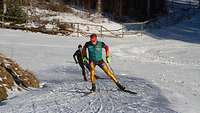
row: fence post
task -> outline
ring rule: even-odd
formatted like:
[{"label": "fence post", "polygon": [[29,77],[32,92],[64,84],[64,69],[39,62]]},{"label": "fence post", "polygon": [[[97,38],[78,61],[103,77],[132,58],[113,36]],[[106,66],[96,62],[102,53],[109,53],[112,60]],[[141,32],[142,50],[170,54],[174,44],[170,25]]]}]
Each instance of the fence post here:
[{"label": "fence post", "polygon": [[76,25],[78,26],[77,31],[77,37],[79,37],[79,23]]},{"label": "fence post", "polygon": [[26,24],[25,29],[27,33],[28,31],[28,26],[27,28],[28,24],[28,17],[29,19],[28,14],[28,6],[27,9],[26,14],[27,12],[26,17]]},{"label": "fence post", "polygon": [[124,38],[124,33],[123,28],[124,30],[123,22],[122,25],[122,38]]},{"label": "fence post", "polygon": [[144,21],[141,25],[141,39],[144,31]]},{"label": "fence post", "polygon": [[1,20],[2,22],[0,27],[4,28],[3,27],[3,16],[1,14]]}]

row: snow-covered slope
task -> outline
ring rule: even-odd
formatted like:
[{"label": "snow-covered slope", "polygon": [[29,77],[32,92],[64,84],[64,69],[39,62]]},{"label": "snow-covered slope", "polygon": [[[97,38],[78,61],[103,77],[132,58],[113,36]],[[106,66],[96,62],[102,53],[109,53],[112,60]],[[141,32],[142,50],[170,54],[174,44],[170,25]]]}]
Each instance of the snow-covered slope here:
[{"label": "snow-covered slope", "polygon": [[107,78],[98,67],[98,75],[105,78],[97,81],[97,94],[84,97],[85,93],[89,91],[90,83],[83,81],[79,67],[75,65],[72,59],[72,54],[76,49],[78,44],[83,44],[89,39],[83,38],[69,38],[57,36],[51,36],[38,33],[0,29],[0,51],[8,55],[17,60],[17,62],[26,68],[34,70],[38,75],[38,77],[41,81],[46,82],[46,86],[42,89],[36,89],[32,91],[21,93],[15,93],[10,96],[8,100],[0,104],[0,112],[9,113],[25,113],[29,112],[34,113],[41,113],[48,112],[52,113],[67,112],[75,113],[80,112],[100,112],[105,113],[109,112],[116,113],[126,112],[135,113],[164,113],[174,113],[178,112],[185,113],[199,113],[199,107],[200,92],[199,88],[200,84],[199,82],[200,66],[199,51],[200,47],[198,43],[183,42],[178,40],[164,39],[162,40],[146,35],[136,38],[114,39],[107,38],[99,39],[110,45],[112,66],[122,83],[132,90],[138,92],[138,95],[131,95],[118,91],[114,84]]},{"label": "snow-covered slope", "polygon": [[172,1],[172,2],[185,4],[198,5],[199,4],[199,0],[169,0],[167,1]]},{"label": "snow-covered slope", "polygon": [[90,82],[84,82],[82,79],[81,72],[79,66],[74,63],[72,56],[76,49],[78,44],[83,44],[89,39],[85,38],[67,37],[47,35],[39,33],[33,33],[22,31],[17,31],[4,29],[0,29],[0,52],[1,52],[14,59],[23,67],[34,71],[38,76],[39,80],[46,83],[45,87],[38,89],[34,89],[31,91],[11,93],[7,100],[1,103],[0,104],[0,112],[5,113],[86,113],[90,112],[105,113],[186,113],[199,113],[200,109],[200,75],[200,41],[199,37],[200,25],[199,20],[200,14],[195,14],[197,15],[190,20],[184,21],[174,26],[149,31],[141,37],[132,37],[120,39],[104,38],[99,39],[109,45],[111,54],[111,65],[121,82],[131,90],[138,92],[137,96],[118,91],[115,85],[104,74],[98,67],[97,70],[97,74],[105,79],[97,79],[97,93],[94,95],[85,95],[90,89]]},{"label": "snow-covered slope", "polygon": [[[20,63],[26,67],[31,69],[38,73],[38,78],[44,82],[46,82],[47,87],[40,89],[36,89],[32,91],[23,93],[12,94],[6,102],[5,100],[0,107],[1,112],[27,113],[28,112],[37,113],[50,112],[54,113],[63,112],[70,112],[74,113],[79,112],[103,112],[105,113],[110,112],[114,113],[127,112],[134,113],[140,112],[147,113],[150,111],[159,113],[160,112],[170,112],[175,113],[175,111],[170,108],[170,104],[166,97],[163,96],[159,87],[155,85],[150,81],[146,80],[142,77],[136,77],[136,74],[128,72],[130,71],[134,72],[134,70],[131,70],[123,72],[123,68],[122,73],[117,71],[118,75],[123,84],[124,84],[132,90],[138,92],[138,95],[132,95],[128,94],[118,91],[112,82],[99,70],[98,75],[105,78],[97,81],[97,91],[96,95],[84,96],[89,90],[90,86],[90,82],[84,82],[81,77],[79,67],[73,63],[72,57],[72,53],[75,51],[76,47],[79,43],[83,44],[87,40],[75,38],[70,38],[51,36],[40,34],[26,33],[26,32],[1,29],[1,40],[0,44],[1,48],[0,50],[14,58]],[[121,46],[124,44],[118,45],[119,41],[125,44],[127,40],[123,41],[124,40],[105,39],[101,39],[112,45],[111,48],[115,49],[115,46]],[[119,59],[117,63],[113,58],[113,66],[119,65],[123,63],[123,59]],[[117,57],[115,55],[116,51],[113,51],[113,57]],[[124,63],[122,68],[127,67],[125,63]],[[116,68],[118,71],[120,68]]]}]

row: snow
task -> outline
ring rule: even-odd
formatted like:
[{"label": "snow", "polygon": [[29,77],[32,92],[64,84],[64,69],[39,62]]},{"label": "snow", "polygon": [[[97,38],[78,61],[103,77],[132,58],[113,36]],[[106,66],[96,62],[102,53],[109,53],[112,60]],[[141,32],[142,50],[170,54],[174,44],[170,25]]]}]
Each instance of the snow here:
[{"label": "snow", "polygon": [[[32,15],[39,16],[40,16],[40,19],[45,21],[49,21],[50,23],[44,26],[48,29],[57,28],[55,25],[52,24],[55,22],[63,22],[69,24],[70,26],[72,22],[73,23],[73,27],[75,27],[75,29],[78,29],[84,33],[85,32],[91,33],[95,33],[100,34],[100,32],[101,30],[105,31],[104,33],[107,32],[106,34],[109,34],[108,31],[106,30],[107,29],[111,30],[116,30],[114,31],[118,33],[116,33],[117,35],[122,27],[122,25],[118,23],[111,21],[107,18],[99,18],[98,15],[94,14],[91,14],[90,18],[89,16],[88,18],[87,14],[83,14],[86,12],[81,12],[78,10],[73,9],[74,11],[74,13],[64,13],[56,12],[48,10],[44,10],[36,8],[33,8],[32,14],[29,10],[28,13],[28,14],[34,16]],[[37,21],[35,22],[29,22],[24,26],[29,27],[36,27],[41,26]],[[101,29],[101,25],[102,26],[106,28],[106,29],[103,29],[105,28]],[[84,24],[89,24],[92,26],[88,26]],[[24,10],[27,10],[27,8],[24,8]],[[78,33],[75,33],[76,37],[77,36],[76,34]],[[78,15],[80,16],[77,16]]]},{"label": "snow", "polygon": [[[9,92],[9,99],[0,103],[0,112],[5,113],[83,113],[93,112],[104,113],[178,113],[199,113],[200,99],[200,50],[200,22],[199,24],[200,12],[189,20],[186,20],[176,25],[147,31],[142,37],[132,36],[123,39],[109,38],[99,38],[100,41],[103,41],[110,46],[111,61],[111,65],[120,81],[131,90],[137,92],[137,95],[133,95],[126,93],[117,90],[116,86],[104,74],[98,67],[97,70],[97,75],[105,79],[97,79],[97,90],[96,94],[87,96],[85,95],[89,90],[91,86],[90,82],[83,81],[80,68],[74,62],[72,56],[76,49],[78,44],[83,44],[90,39],[86,38],[68,37],[21,31],[4,29],[0,29],[0,51],[13,59],[23,67],[33,71],[37,74],[37,78],[41,81],[41,88],[29,91],[17,92],[19,91]],[[111,27],[118,24],[111,23]],[[75,17],[71,20],[75,20],[79,17]]]},{"label": "snow", "polygon": [[167,1],[172,1],[176,3],[189,4],[194,5],[198,5],[199,4],[199,0],[169,0]]},{"label": "snow", "polygon": [[[147,35],[136,38],[112,39],[103,38],[99,39],[110,45],[112,65],[115,71],[123,84],[124,84],[132,90],[137,91],[138,95],[134,96],[118,91],[109,79],[98,80],[97,85],[97,91],[96,95],[87,96],[83,96],[85,92],[89,91],[90,83],[82,80],[79,67],[73,63],[72,55],[79,43],[83,44],[89,39],[83,38],[69,38],[58,36],[53,36],[29,32],[0,29],[1,35],[0,47],[2,52],[10,56],[14,59],[21,65],[37,73],[39,78],[42,82],[46,82],[46,86],[42,89],[35,89],[29,92],[19,93],[14,94],[0,106],[0,112],[17,113],[25,113],[29,112],[34,113],[53,112],[51,113],[60,112],[111,112],[115,113],[119,112],[142,113],[147,113],[151,112],[155,113],[166,112],[172,113],[176,112],[187,113],[198,113],[199,109],[199,101],[200,95],[199,87],[200,85],[199,80],[200,66],[199,51],[200,47],[199,44],[167,39],[165,40],[156,39]],[[98,75],[104,77],[104,75],[98,68]]]}]

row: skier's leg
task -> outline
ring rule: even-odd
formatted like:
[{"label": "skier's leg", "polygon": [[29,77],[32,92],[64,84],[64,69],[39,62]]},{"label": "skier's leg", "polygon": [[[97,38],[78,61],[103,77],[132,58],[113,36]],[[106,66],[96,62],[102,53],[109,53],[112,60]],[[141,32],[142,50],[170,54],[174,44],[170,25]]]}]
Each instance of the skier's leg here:
[{"label": "skier's leg", "polygon": [[104,62],[100,65],[99,65],[106,74],[108,76],[112,79],[119,89],[120,88],[122,90],[126,89],[125,88],[125,87],[120,84],[119,79],[118,81],[115,74],[114,76],[114,73],[109,69],[108,65]]},{"label": "skier's leg", "polygon": [[96,85],[94,84],[96,84],[95,71],[95,64],[92,62],[90,62],[90,77],[92,85],[91,91],[95,91],[96,89]]},{"label": "skier's leg", "polygon": [[[90,66],[87,62],[85,65],[89,72],[90,72]],[[95,73],[94,75],[96,79],[99,79],[100,77],[96,75],[98,74]]]},{"label": "skier's leg", "polygon": [[99,67],[105,72],[107,76],[111,78],[115,83],[118,82],[117,78],[116,77],[113,73],[109,68],[105,62],[101,62],[103,63],[99,64]]},{"label": "skier's leg", "polygon": [[90,64],[86,63],[85,65],[88,70],[89,72],[90,70]]},{"label": "skier's leg", "polygon": [[83,79],[86,81],[87,81],[86,72],[84,65],[81,66],[82,70]]}]

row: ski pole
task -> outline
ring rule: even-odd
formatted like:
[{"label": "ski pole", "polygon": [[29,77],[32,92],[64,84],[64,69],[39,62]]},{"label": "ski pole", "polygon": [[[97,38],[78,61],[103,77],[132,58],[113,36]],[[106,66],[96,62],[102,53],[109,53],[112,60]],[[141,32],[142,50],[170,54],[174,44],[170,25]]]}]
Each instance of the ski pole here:
[{"label": "ski pole", "polygon": [[88,77],[90,77],[90,72],[85,65],[85,69]]},{"label": "ski pole", "polygon": [[108,63],[106,62],[108,66],[114,75],[116,75],[113,69],[110,64],[111,63]]}]

